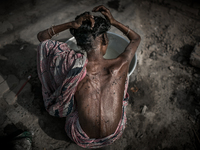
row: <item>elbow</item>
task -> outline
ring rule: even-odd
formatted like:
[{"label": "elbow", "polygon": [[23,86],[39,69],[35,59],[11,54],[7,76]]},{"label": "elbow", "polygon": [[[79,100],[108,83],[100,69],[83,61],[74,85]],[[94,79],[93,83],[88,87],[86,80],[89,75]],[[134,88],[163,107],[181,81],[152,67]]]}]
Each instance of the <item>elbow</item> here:
[{"label": "elbow", "polygon": [[135,43],[135,42],[140,43],[141,39],[141,38],[138,34],[138,36],[131,40],[130,41],[130,42]]},{"label": "elbow", "polygon": [[141,38],[138,34],[138,37],[134,40],[135,42],[140,43],[141,39]]},{"label": "elbow", "polygon": [[141,39],[141,36],[139,34],[137,39],[140,43]]}]

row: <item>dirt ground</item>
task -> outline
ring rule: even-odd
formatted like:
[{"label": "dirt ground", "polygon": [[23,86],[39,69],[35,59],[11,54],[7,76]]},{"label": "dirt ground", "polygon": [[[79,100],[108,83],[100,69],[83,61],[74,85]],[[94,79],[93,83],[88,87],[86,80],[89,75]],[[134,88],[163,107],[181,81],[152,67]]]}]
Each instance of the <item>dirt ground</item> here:
[{"label": "dirt ground", "polygon": [[[129,104],[127,110],[127,125],[122,137],[111,145],[101,149],[110,150],[195,150],[200,149],[200,77],[200,69],[190,64],[190,55],[195,46],[200,40],[200,4],[198,0],[176,0],[172,1],[168,0],[128,0],[124,1],[120,0],[79,0],[75,1],[65,0],[45,0],[41,1],[37,0],[9,0],[1,2],[0,9],[0,115],[0,136],[6,136],[18,129],[32,132],[32,141],[31,146],[33,150],[76,150],[82,149],[72,142],[67,136],[64,130],[65,119],[50,116],[46,111],[43,105],[41,90],[41,85],[37,75],[36,57],[38,41],[36,37],[38,32],[51,26],[67,22],[73,20],[79,14],[85,11],[91,11],[93,7],[102,4],[109,8],[116,20],[121,22],[137,32],[141,36],[142,40],[137,52],[138,59],[136,68],[130,79],[129,87],[128,91],[130,95]],[[53,39],[61,41],[65,41],[71,37],[69,31],[65,31]],[[16,99],[14,97],[29,75],[33,76]],[[123,36],[124,35],[113,26],[110,31]],[[131,88],[138,89],[138,91],[132,91]],[[0,149],[10,149],[2,147]]]}]

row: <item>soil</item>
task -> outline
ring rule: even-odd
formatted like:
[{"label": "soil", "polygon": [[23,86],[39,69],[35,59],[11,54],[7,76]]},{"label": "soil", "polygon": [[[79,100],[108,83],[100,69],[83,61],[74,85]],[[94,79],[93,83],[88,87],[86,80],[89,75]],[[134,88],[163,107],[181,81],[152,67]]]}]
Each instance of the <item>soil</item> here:
[{"label": "soil", "polygon": [[[94,0],[81,0],[77,1],[61,0],[54,1],[52,0],[33,0],[29,1],[23,0],[8,0],[1,3],[0,10],[0,107],[0,136],[6,136],[18,129],[32,132],[32,141],[31,146],[33,150],[76,150],[82,149],[71,141],[67,136],[64,130],[65,118],[58,118],[50,116],[46,111],[43,105],[41,89],[41,85],[37,75],[37,71],[36,58],[38,41],[36,36],[39,31],[49,28],[53,24],[59,24],[73,20],[79,14],[85,11],[91,11],[93,7],[102,4],[109,8],[116,20],[121,22],[137,32],[141,36],[142,40],[137,52],[138,59],[136,68],[130,79],[128,92],[130,96],[129,103],[127,110],[127,125],[122,137],[111,145],[101,149],[110,150],[196,150],[200,148],[200,69],[191,65],[189,61],[191,53],[197,43],[200,42],[200,5],[199,1],[179,0],[170,1],[164,0],[128,0],[124,1],[120,0],[104,0],[100,1]],[[19,88],[18,85],[24,83],[29,75],[32,76],[25,88],[17,97],[15,101],[8,99],[12,94],[16,94]],[[53,38],[60,41],[65,41],[71,37],[69,31],[66,31]],[[125,36],[113,26],[110,31]],[[1,147],[0,149],[9,149]]]}]

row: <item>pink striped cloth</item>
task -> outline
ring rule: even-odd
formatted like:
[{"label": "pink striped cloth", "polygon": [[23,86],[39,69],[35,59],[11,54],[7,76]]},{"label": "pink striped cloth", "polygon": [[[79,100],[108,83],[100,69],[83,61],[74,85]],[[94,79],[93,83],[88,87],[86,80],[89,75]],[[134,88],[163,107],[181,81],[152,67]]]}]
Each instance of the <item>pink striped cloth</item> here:
[{"label": "pink striped cloth", "polygon": [[65,117],[74,111],[76,107],[74,101],[74,96],[78,84],[86,74],[86,66],[88,61],[86,57],[82,53],[78,53],[73,50],[69,49],[68,45],[66,43],[60,42],[53,40],[47,40],[40,43],[38,47],[37,58],[37,65],[38,75],[40,80],[42,84],[42,91],[44,103],[46,109],[51,116]]}]

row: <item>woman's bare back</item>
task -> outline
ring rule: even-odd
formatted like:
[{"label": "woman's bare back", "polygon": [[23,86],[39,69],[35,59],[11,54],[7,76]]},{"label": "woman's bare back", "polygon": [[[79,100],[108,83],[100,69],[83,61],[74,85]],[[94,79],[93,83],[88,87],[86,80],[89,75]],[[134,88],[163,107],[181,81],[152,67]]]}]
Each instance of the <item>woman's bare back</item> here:
[{"label": "woman's bare back", "polygon": [[83,80],[79,84],[77,90],[75,94],[75,99],[77,103],[77,107],[79,116],[79,120],[81,127],[86,134],[91,138],[100,138],[105,137],[115,132],[122,115],[122,103],[124,94],[125,82],[127,76],[128,68],[128,63],[122,63],[117,59],[115,60],[105,60],[96,64],[92,64],[88,63],[87,67],[87,74]]}]

